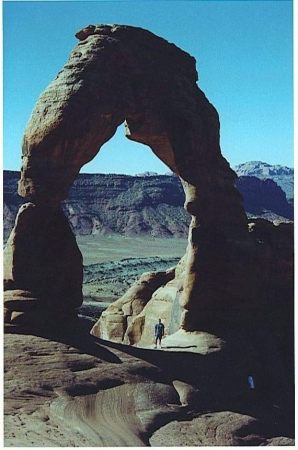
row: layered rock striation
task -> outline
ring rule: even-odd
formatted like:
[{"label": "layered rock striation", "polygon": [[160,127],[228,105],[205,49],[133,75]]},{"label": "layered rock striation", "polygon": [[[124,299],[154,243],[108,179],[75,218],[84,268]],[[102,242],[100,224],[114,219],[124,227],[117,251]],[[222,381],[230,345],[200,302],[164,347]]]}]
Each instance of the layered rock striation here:
[{"label": "layered rock striation", "polygon": [[[243,336],[236,334],[230,342],[230,351],[214,358],[214,354],[202,356],[191,353],[150,351],[99,340],[85,334],[77,327],[59,336],[34,336],[26,334],[6,334],[4,351],[5,367],[4,439],[6,447],[91,447],[146,446],[247,445],[294,445],[294,429],[285,406],[285,391],[280,391],[272,380],[278,381],[280,375],[277,357],[271,360],[270,366],[264,357],[260,367],[255,362],[255,353],[248,350],[252,348],[261,350],[259,343],[265,341],[262,334],[254,333],[250,336],[249,347],[243,352]],[[255,371],[259,390],[253,394],[246,386],[247,367]],[[269,340],[266,350],[274,351],[274,342]]]},{"label": "layered rock striation", "polygon": [[95,175],[81,174],[76,180],[71,190],[68,198],[64,203],[64,210],[76,234],[94,234],[101,233],[105,234],[118,233],[129,236],[146,234],[158,237],[183,237],[187,235],[190,217],[183,207],[185,196],[181,184],[176,177],[168,176],[137,177],[122,175]]},{"label": "layered rock striation", "polygon": [[[110,174],[79,174],[69,192],[68,198],[62,203],[63,210],[73,230],[76,235],[103,234],[118,233],[129,236],[144,234],[156,237],[183,237],[187,235],[190,220],[190,216],[183,207],[185,196],[179,177],[153,174],[134,176]],[[288,202],[285,194],[275,182],[269,179],[261,180],[255,177],[242,176],[237,179],[235,184],[242,196],[245,210],[249,217],[260,217],[277,222],[286,222],[293,220],[293,205]],[[4,238],[7,239],[13,227],[17,212],[22,202],[22,198],[17,194],[17,184],[20,176],[20,172],[4,171]]]}]

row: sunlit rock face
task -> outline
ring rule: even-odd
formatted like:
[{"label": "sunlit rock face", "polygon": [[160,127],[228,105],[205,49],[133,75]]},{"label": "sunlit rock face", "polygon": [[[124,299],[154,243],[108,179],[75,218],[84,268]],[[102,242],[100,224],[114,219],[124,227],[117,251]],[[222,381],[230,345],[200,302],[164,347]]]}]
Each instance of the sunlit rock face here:
[{"label": "sunlit rock face", "polygon": [[[289,363],[293,355],[293,338],[294,328],[293,319],[294,315],[293,308],[294,259],[293,254],[293,224],[284,223],[277,226],[265,219],[251,219],[248,223],[250,245],[253,250],[249,252],[251,260],[247,260],[243,268],[251,282],[249,293],[242,291],[242,298],[250,298],[250,304],[244,307],[240,300],[238,309],[214,309],[214,314],[207,317],[207,308],[200,329],[209,332],[216,332],[224,330],[241,329],[249,333],[254,333],[258,330],[265,330],[273,335],[278,342],[284,359]],[[214,344],[214,339],[206,346],[207,335],[202,336],[201,342],[195,335],[178,333],[184,312],[181,304],[184,288],[185,272],[187,268],[187,256],[185,255],[173,270],[166,273],[146,273],[128,290],[124,296],[109,306],[104,312],[94,326],[91,333],[96,336],[115,341],[143,347],[153,346],[154,340],[154,327],[159,317],[165,325],[166,337],[163,341],[163,348],[175,348],[192,345],[192,351],[198,351],[203,348],[202,352],[214,351],[219,346]],[[238,286],[239,298],[241,298],[241,286]],[[221,314],[218,322],[218,315],[219,310]],[[150,279],[150,285],[145,282]],[[175,345],[172,343],[175,335]]]},{"label": "sunlit rock face", "polygon": [[[250,260],[251,242],[248,237],[246,216],[242,206],[240,195],[234,186],[236,176],[221,154],[219,139],[219,120],[217,112],[197,85],[197,75],[194,58],[174,45],[143,29],[128,26],[110,25],[98,25],[85,28],[76,34],[79,41],[62,70],[39,98],[25,131],[23,141],[22,170],[18,193],[38,207],[48,207],[52,211],[58,210],[70,187],[82,166],[91,160],[98,152],[103,144],[111,138],[120,124],[125,122],[127,138],[149,145],[156,156],[181,178],[186,197],[185,208],[192,215],[180,304],[182,311],[180,326],[186,331],[197,330],[211,319],[218,321],[231,310],[244,311],[249,304],[250,271],[244,270],[246,259]],[[55,301],[72,311],[74,304],[63,296],[67,286],[58,292]],[[13,287],[30,292],[31,288],[27,281],[20,287],[16,282]],[[51,232],[55,234],[55,213]],[[36,251],[28,249],[28,257]],[[17,243],[12,251],[17,253]]]}]

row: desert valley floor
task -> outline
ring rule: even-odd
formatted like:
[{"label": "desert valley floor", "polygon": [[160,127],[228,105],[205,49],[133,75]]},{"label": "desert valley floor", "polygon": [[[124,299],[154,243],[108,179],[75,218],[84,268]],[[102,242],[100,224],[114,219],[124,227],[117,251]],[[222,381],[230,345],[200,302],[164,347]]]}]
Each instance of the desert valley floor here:
[{"label": "desert valley floor", "polygon": [[150,272],[164,270],[176,265],[185,252],[187,243],[187,239],[167,239],[144,236],[139,236],[129,237],[115,234],[107,236],[97,235],[76,236],[78,244],[83,256],[84,272],[84,283],[83,287],[84,301],[80,310],[83,315],[96,319],[101,312],[107,305],[121,297],[134,282],[145,272]]}]

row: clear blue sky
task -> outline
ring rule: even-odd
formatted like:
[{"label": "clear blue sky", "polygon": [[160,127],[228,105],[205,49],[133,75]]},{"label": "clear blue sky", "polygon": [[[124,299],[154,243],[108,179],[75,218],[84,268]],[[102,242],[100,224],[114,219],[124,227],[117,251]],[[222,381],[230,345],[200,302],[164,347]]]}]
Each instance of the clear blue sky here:
[{"label": "clear blue sky", "polygon": [[[275,164],[293,166],[292,17],[292,1],[275,1],[164,1],[131,0],[127,1],[91,1],[3,2],[4,54],[4,169],[20,169],[22,135],[37,98],[64,65],[72,49],[78,42],[74,35],[78,30],[89,24],[106,23],[128,24],[145,28],[176,44],[196,58],[199,75],[199,85],[219,112],[221,124],[221,144],[222,152],[232,165],[251,160],[260,160]],[[126,140],[123,129],[119,129],[113,139],[105,145],[95,159],[83,168],[84,172],[124,173],[133,174],[147,170],[163,173],[168,170],[151,152],[148,147]]]}]

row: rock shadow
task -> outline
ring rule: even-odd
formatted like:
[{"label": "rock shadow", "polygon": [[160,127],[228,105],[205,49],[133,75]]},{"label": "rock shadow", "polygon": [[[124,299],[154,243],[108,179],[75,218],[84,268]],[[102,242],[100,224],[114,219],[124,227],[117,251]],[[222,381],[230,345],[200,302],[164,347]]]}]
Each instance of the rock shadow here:
[{"label": "rock shadow", "polygon": [[[162,380],[171,385],[175,379],[185,383],[196,389],[195,397],[188,407],[188,412],[192,417],[209,412],[229,411],[253,417],[261,423],[268,437],[273,436],[285,436],[293,438],[295,426],[294,413],[294,382],[281,371],[279,357],[265,358],[261,349],[256,355],[254,343],[259,340],[261,336],[245,336],[245,342],[252,342],[252,348],[244,351],[242,347],[242,339],[234,341],[236,335],[224,333],[227,345],[225,350],[204,355],[185,351],[170,351],[140,348],[113,342],[94,337],[94,340],[98,345],[115,349],[148,362],[160,369]],[[248,385],[247,378],[252,373],[257,384],[255,390],[250,390]],[[151,376],[147,371],[146,376]]]}]

